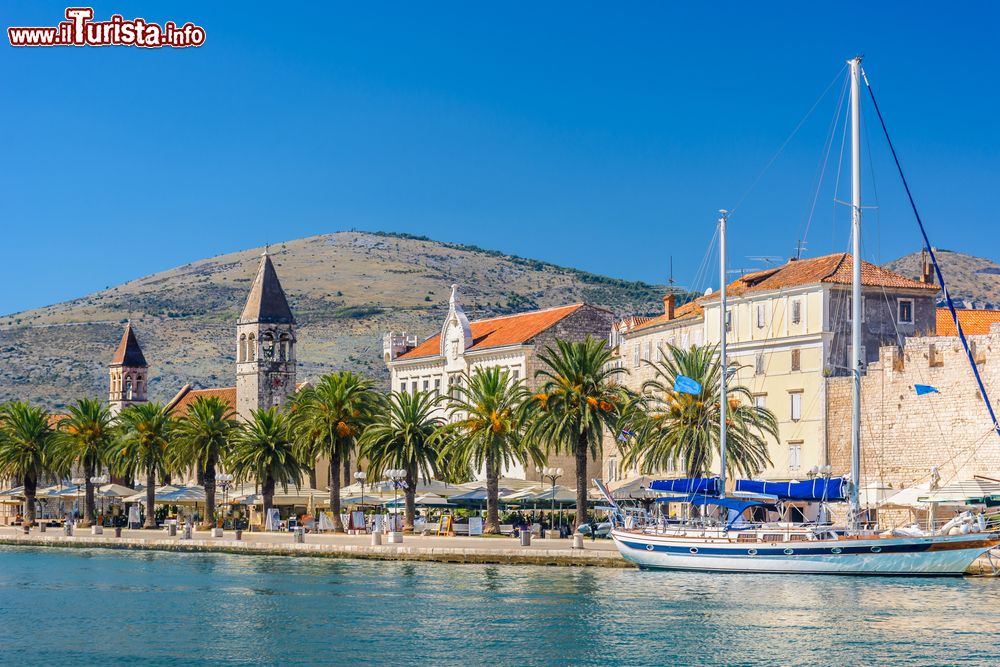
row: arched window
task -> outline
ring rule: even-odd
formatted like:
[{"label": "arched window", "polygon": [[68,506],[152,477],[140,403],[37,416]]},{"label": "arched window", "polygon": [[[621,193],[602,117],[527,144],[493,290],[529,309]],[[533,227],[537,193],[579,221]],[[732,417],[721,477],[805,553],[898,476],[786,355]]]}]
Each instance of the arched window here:
[{"label": "arched window", "polygon": [[288,333],[280,335],[279,344],[279,360],[286,361],[291,359],[291,339]]},{"label": "arched window", "polygon": [[247,361],[257,361],[257,352],[255,335],[252,332],[248,337],[248,344]]},{"label": "arched window", "polygon": [[125,399],[130,401],[133,397],[133,383],[131,377],[127,377],[125,381]]},{"label": "arched window", "polygon": [[247,338],[245,334],[242,334],[239,339],[238,356],[238,362],[246,362],[248,357],[247,352]]},{"label": "arched window", "polygon": [[261,337],[261,346],[263,358],[267,360],[273,360],[275,353],[275,344],[273,334],[266,332]]}]

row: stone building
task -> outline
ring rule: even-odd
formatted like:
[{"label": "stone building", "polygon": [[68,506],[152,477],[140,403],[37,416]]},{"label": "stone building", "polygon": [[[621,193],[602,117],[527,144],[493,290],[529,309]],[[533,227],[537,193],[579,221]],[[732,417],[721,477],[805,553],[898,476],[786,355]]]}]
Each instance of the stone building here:
[{"label": "stone building", "polygon": [[[870,364],[862,381],[861,460],[862,484],[879,483],[900,489],[929,481],[932,467],[938,467],[941,485],[981,475],[1000,480],[1000,438],[995,432],[966,355],[957,335],[908,338],[902,348],[888,346],[880,349],[878,360]],[[839,377],[828,380],[826,418],[831,467],[835,475],[847,475],[850,469],[852,391],[850,377]],[[1000,408],[1000,324],[994,324],[989,332],[967,336],[976,364],[994,406]],[[939,392],[917,396],[914,384],[930,385]],[[959,311],[964,330],[967,321],[980,317],[968,314],[976,311]],[[998,319],[997,311],[988,311],[981,319]],[[950,329],[942,327],[947,334],[955,330],[949,314]]]},{"label": "stone building", "polygon": [[[514,379],[524,379],[532,391],[540,385],[535,373],[544,365],[537,356],[548,346],[555,346],[555,340],[582,340],[589,336],[607,340],[613,321],[612,312],[587,304],[577,304],[470,322],[461,305],[457,286],[453,284],[448,311],[439,333],[419,343],[413,334],[392,332],[385,335],[383,345],[385,362],[389,370],[392,390],[403,392],[430,391],[444,394],[459,389],[462,376],[478,367],[499,366],[508,369]],[[565,476],[559,483],[573,486],[574,463],[572,456],[549,456],[549,466],[564,468]],[[536,470],[505,470],[505,476],[534,480],[540,479]],[[600,462],[594,462],[590,474],[599,477]]]},{"label": "stone building", "polygon": [[[779,440],[770,447],[771,466],[760,474],[763,479],[788,480],[803,477],[810,468],[827,464],[826,378],[847,375],[851,332],[850,312],[852,261],[850,254],[842,253],[789,262],[783,265],[745,275],[727,285],[727,340],[729,363],[738,368],[734,381],[749,388],[756,404],[772,411],[778,420]],[[870,362],[877,360],[880,346],[901,346],[907,337],[934,333],[936,325],[935,297],[937,290],[925,270],[925,281],[915,281],[864,261],[862,267],[862,344],[865,358]],[[671,342],[679,346],[720,343],[720,299],[717,290],[675,310],[667,303],[664,314],[623,332],[620,344],[624,364],[631,372],[622,378],[628,387],[637,391],[654,370],[647,362],[660,359],[660,348]],[[644,471],[670,474],[675,471]]]},{"label": "stone building", "polygon": [[121,340],[109,367],[109,406],[112,416],[118,415],[126,406],[145,402],[148,377],[148,365],[137,339],[131,321],[126,326]]}]

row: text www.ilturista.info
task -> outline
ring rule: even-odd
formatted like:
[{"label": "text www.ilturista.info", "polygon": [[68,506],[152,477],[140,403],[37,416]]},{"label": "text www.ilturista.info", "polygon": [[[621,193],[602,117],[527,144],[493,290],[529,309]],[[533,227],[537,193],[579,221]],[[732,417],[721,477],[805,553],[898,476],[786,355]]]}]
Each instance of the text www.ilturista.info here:
[{"label": "text www.ilturista.info", "polygon": [[112,15],[108,21],[93,21],[94,9],[87,7],[72,7],[65,10],[66,20],[53,27],[8,27],[8,35],[12,47],[88,46],[134,46],[146,48],[172,47],[176,48],[199,47],[206,41],[205,29],[189,22],[179,27],[171,20],[161,26],[155,23],[150,23],[141,18],[126,20],[120,15]]}]

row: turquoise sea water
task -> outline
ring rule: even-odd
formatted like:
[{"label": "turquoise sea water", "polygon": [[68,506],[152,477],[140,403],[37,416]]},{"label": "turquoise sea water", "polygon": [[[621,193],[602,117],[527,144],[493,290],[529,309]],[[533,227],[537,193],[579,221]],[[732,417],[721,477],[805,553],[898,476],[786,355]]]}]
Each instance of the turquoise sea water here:
[{"label": "turquoise sea water", "polygon": [[145,665],[226,664],[609,665],[997,665],[1000,659],[1000,579],[901,579],[699,574],[625,570],[463,565],[97,550],[0,548],[0,664]]}]

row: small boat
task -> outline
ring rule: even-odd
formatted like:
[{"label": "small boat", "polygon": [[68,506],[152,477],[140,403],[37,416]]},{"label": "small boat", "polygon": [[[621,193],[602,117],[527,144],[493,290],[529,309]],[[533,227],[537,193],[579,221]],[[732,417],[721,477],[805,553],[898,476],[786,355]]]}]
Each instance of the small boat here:
[{"label": "small boat", "polygon": [[[911,529],[880,532],[864,524],[859,500],[861,377],[864,362],[861,344],[862,301],[861,292],[860,102],[861,58],[849,60],[852,128],[852,372],[853,376],[852,459],[850,480],[825,477],[797,483],[773,483],[739,480],[731,494],[726,495],[726,467],[727,373],[720,373],[720,473],[718,477],[654,481],[649,488],[673,494],[660,500],[682,503],[689,516],[679,521],[653,520],[649,514],[621,507],[598,479],[594,481],[611,506],[612,524],[611,536],[623,557],[643,568],[691,570],[710,572],[756,572],[803,574],[959,576],[980,556],[1000,544],[1000,533],[989,531],[982,515],[964,514],[948,524],[946,529],[925,534]],[[726,211],[719,218],[720,260],[720,360],[726,366]],[[849,502],[848,525],[839,529],[824,519],[829,502]],[[817,509],[815,516],[803,521],[788,521],[783,509],[789,499]],[[967,346],[930,243],[923,237],[963,343]],[[973,361],[973,369],[992,416],[993,412]]]}]

